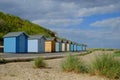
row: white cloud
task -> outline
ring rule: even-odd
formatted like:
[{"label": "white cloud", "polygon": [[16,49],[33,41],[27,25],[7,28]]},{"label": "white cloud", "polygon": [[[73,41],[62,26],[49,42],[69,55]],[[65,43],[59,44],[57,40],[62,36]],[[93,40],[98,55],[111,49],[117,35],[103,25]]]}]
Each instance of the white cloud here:
[{"label": "white cloud", "polygon": [[98,47],[98,46],[102,48],[105,47],[109,48],[113,48],[114,45],[114,48],[118,48],[120,44],[119,41],[120,41],[120,37],[117,36],[120,36],[119,32],[115,32],[107,30],[102,31],[104,30],[90,30],[76,29],[67,28],[69,29],[59,28],[58,29],[54,28],[53,30],[59,33],[59,36],[62,37],[66,38],[79,43],[85,43],[89,46],[87,47]]},{"label": "white cloud", "polygon": [[[70,29],[60,28],[57,29],[55,28],[52,29],[60,34],[60,36],[64,37],[64,36],[68,38],[71,38],[72,39],[74,35],[74,38],[78,38],[79,36],[80,39],[84,39],[85,41],[85,38],[89,40],[91,39],[95,40],[94,39],[100,40],[98,39],[104,39],[102,38],[109,40],[120,40],[120,37],[117,36],[120,36],[119,32],[115,32],[106,30],[102,31],[104,30],[88,30],[78,29],[68,28]],[[65,34],[67,35],[64,35]]]},{"label": "white cloud", "polygon": [[[17,14],[21,17],[23,17],[31,20],[42,19],[40,18],[45,19],[45,18],[48,19],[58,19],[58,18],[60,19],[69,18],[71,17],[77,19],[75,18],[89,16],[96,14],[101,14],[113,12],[119,11],[120,9],[119,4],[120,6],[120,1],[118,0],[106,0],[102,1],[98,0],[73,0],[75,1],[71,0],[25,0],[21,1],[11,0],[10,1],[6,0],[1,0],[0,2],[1,8],[0,6],[0,10],[14,14],[16,14],[17,16]],[[12,9],[13,8],[15,9]]]},{"label": "white cloud", "polygon": [[111,29],[115,28],[119,28],[120,30],[120,17],[115,17],[117,18],[112,18],[103,20],[101,21],[97,21],[94,23],[90,24],[91,26],[100,27],[104,27],[113,28]]},{"label": "white cloud", "polygon": [[76,25],[80,24],[83,20],[84,19],[39,19],[41,20],[36,20],[31,22],[38,24],[49,27],[49,26],[58,27],[56,26],[61,27],[69,26]]},{"label": "white cloud", "polygon": [[114,12],[120,10],[119,4],[120,6],[119,2],[118,4],[112,4],[104,6],[95,7],[87,8],[83,8],[78,11],[78,15],[76,15],[80,17],[87,16],[98,14],[102,14]]}]

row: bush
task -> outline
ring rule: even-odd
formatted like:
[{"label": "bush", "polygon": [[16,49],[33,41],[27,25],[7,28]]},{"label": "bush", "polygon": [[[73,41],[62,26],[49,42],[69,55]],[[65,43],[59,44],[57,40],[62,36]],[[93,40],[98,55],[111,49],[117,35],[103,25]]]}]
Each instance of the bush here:
[{"label": "bush", "polygon": [[5,59],[1,58],[0,59],[0,64],[6,64],[7,62]]},{"label": "bush", "polygon": [[35,58],[34,61],[34,67],[37,68],[46,67],[46,63],[45,63],[43,58],[41,57],[37,57],[39,58]]},{"label": "bush", "polygon": [[82,73],[87,72],[87,69],[83,62],[83,61],[80,60],[76,57],[72,55],[68,55],[63,62],[62,61],[61,67],[63,71],[69,72],[74,71],[72,72],[80,73],[81,72]]},{"label": "bush", "polygon": [[89,54],[93,52],[93,50],[87,50],[87,54]]},{"label": "bush", "polygon": [[119,58],[120,54],[120,50],[117,50],[113,53],[115,53],[114,56],[118,56]]},{"label": "bush", "polygon": [[112,55],[106,54],[104,54],[100,56],[97,56],[95,60],[92,64],[90,69],[89,70],[91,74],[96,74],[100,75],[105,76],[112,79],[120,79],[120,61],[116,60]]}]

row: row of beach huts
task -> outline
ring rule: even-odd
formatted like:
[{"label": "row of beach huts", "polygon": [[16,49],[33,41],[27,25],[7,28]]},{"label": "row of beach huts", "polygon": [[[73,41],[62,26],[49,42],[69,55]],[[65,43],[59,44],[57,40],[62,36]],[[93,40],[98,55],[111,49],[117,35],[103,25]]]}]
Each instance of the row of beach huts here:
[{"label": "row of beach huts", "polygon": [[69,40],[64,40],[56,39],[55,37],[47,38],[45,36],[41,35],[32,35],[30,36],[25,33],[25,32],[11,32],[7,34],[3,37],[4,39],[4,53],[40,53],[51,52],[49,53],[54,52],[72,52],[81,51],[85,51],[86,49],[86,45],[75,43],[77,42],[73,42]]}]

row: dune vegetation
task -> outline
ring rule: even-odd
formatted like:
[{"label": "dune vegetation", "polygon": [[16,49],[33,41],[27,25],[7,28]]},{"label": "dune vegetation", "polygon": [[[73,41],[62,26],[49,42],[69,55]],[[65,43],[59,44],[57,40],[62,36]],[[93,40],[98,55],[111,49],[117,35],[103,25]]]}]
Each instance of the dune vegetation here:
[{"label": "dune vegetation", "polygon": [[35,34],[41,34],[47,37],[51,37],[55,36],[55,32],[54,32],[39,25],[33,23],[27,20],[21,18],[17,16],[12,15],[3,13],[4,12],[0,12],[0,40],[2,40],[3,36],[9,32],[24,31],[28,34],[30,35]]},{"label": "dune vegetation", "polygon": [[[114,54],[106,53],[102,53],[96,56],[94,56],[94,60],[92,61],[88,64],[84,62],[83,61],[81,58],[77,58],[77,57],[72,55],[68,55],[62,62],[62,63],[61,67],[63,71],[67,72],[71,72],[84,73],[88,73],[92,75],[97,75],[106,77],[110,79],[120,79],[120,60],[116,59],[115,57],[120,55],[120,51],[119,50],[107,49],[102,50],[104,49],[96,49],[94,50],[88,50],[87,53],[88,55],[88,51],[90,55],[90,53],[95,54],[92,52],[102,51],[106,51],[104,52],[109,51],[107,52],[112,51],[113,53]],[[88,65],[85,65],[86,64]]]}]

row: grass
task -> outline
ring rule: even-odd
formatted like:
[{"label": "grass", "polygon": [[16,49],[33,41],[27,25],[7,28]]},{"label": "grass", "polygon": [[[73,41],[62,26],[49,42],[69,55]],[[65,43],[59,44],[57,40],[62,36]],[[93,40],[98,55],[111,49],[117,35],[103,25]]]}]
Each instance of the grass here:
[{"label": "grass", "polygon": [[112,55],[106,54],[102,54],[104,55],[98,56],[95,58],[95,61],[93,61],[89,70],[90,74],[94,74],[103,76],[107,77],[111,79],[120,79],[120,61],[115,59]]},{"label": "grass", "polygon": [[114,56],[120,57],[120,50],[118,50],[114,52]]},{"label": "grass", "polygon": [[96,51],[113,51],[117,49],[105,48],[92,48],[87,50],[92,52]]},{"label": "grass", "polygon": [[88,72],[87,71],[87,70],[86,66],[85,66],[83,61],[79,59],[75,56],[69,54],[62,63],[61,66],[62,70],[68,72],[82,73]]},{"label": "grass", "polygon": [[42,57],[37,57],[39,58],[35,58],[34,61],[34,67],[37,68],[43,68],[47,66],[45,65],[47,65]]},{"label": "grass", "polygon": [[87,50],[87,52],[85,53],[89,54],[93,52],[93,50]]},{"label": "grass", "polygon": [[85,51],[87,52],[83,52],[77,56],[82,56],[92,53],[94,51],[92,49],[88,49],[88,50]]},{"label": "grass", "polygon": [[0,59],[0,64],[6,64],[7,62],[5,59],[1,58]]}]

